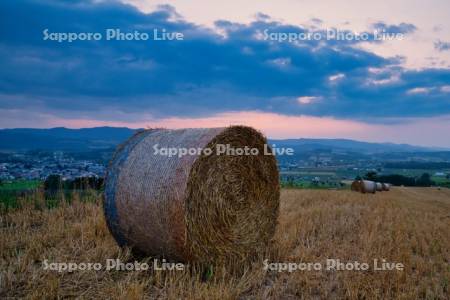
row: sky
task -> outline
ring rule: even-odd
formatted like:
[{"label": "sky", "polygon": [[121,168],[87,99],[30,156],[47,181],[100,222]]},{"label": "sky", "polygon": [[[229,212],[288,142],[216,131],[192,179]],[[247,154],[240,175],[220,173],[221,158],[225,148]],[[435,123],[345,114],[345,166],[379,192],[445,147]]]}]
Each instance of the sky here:
[{"label": "sky", "polygon": [[[0,128],[30,127],[35,128],[64,127],[124,126],[135,128],[165,127],[172,128],[225,126],[239,124],[254,126],[272,138],[348,138],[368,141],[403,143],[428,146],[450,147],[450,8],[450,2],[444,0],[422,1],[355,1],[284,0],[274,1],[145,1],[141,0],[109,1],[80,0],[70,1],[42,0],[0,1]],[[149,40],[119,40],[106,38],[108,29],[119,30],[123,33],[148,33]],[[102,38],[86,40],[56,40],[68,33],[100,33]],[[183,38],[178,40],[154,40],[155,29],[161,39],[163,30],[168,38],[180,33]],[[329,32],[338,32],[347,38],[328,38]],[[376,33],[395,38],[377,39]],[[281,40],[287,34],[298,39]],[[318,38],[300,39],[311,35]]]}]

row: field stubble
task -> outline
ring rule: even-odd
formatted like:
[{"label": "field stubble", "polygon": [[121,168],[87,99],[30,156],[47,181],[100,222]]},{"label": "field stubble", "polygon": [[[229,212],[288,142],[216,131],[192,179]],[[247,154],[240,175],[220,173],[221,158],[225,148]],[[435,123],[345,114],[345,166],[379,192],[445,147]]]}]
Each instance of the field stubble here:
[{"label": "field stubble", "polygon": [[[306,190],[288,189],[282,190],[279,222],[272,245],[266,256],[251,265],[214,266],[213,275],[205,279],[204,272],[201,268],[192,266],[183,271],[94,271],[57,272],[43,269],[43,261],[56,262],[99,262],[103,264],[108,258],[118,258],[123,261],[135,261],[129,251],[118,248],[106,227],[99,199],[93,203],[77,201],[51,209],[36,209],[36,205],[29,205],[0,215],[0,297],[55,298],[69,297],[130,299],[155,298],[233,299],[240,298],[260,299],[264,298],[279,299],[322,299],[337,298],[360,299],[385,299],[389,298],[410,299],[447,299],[450,289],[450,190],[430,188],[393,188],[391,192],[365,195],[347,191]],[[330,271],[325,270],[315,271],[278,272],[263,269],[263,259],[273,262],[319,262],[324,264],[327,258],[339,259],[343,262],[354,261],[372,263],[373,259],[384,259],[388,261],[401,263],[405,266],[404,271]]]}]

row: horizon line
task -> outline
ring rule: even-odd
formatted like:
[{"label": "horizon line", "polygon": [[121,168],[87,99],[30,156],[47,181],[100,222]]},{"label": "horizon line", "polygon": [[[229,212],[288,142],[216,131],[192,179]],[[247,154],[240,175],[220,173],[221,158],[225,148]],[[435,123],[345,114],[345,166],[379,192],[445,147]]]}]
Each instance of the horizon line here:
[{"label": "horizon line", "polygon": [[[294,140],[307,139],[314,140],[312,139],[321,140],[342,140],[360,142],[375,144],[382,144],[397,145],[410,146],[420,148],[426,148],[435,150],[450,151],[450,147],[427,145],[428,146],[406,143],[398,143],[386,141],[380,142],[369,140],[354,139],[342,137],[306,137],[284,138],[279,138],[267,136],[267,139],[276,140]],[[121,126],[104,126],[82,127],[73,127],[58,126],[54,127],[28,127],[0,128],[0,130],[21,130],[25,129],[38,130],[47,130],[58,129],[77,130],[88,129],[105,128],[125,129],[134,130],[162,129],[176,130],[181,128],[156,127],[154,128],[131,127]],[[188,128],[203,128],[201,127],[185,127]],[[219,128],[224,126],[216,126]],[[247,126],[246,124],[241,126]]]}]

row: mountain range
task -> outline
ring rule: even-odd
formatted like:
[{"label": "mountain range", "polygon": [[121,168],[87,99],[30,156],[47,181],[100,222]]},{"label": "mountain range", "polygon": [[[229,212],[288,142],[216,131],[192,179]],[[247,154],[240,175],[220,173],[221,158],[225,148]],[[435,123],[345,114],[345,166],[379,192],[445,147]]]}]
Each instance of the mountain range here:
[{"label": "mountain range", "polygon": [[134,129],[114,127],[101,127],[74,129],[71,129],[61,127],[46,129],[20,128],[16,129],[0,129],[0,151],[17,151],[40,150],[59,150],[75,152],[79,152],[116,147],[117,145],[133,135],[136,130]]},{"label": "mountain range", "polygon": [[[18,129],[0,129],[0,151],[18,151],[41,150],[77,152],[90,151],[98,149],[104,149],[113,148],[134,134],[137,129],[133,129],[121,127],[100,127],[76,129],[71,129],[60,127],[47,129],[22,128]],[[347,139],[318,139],[301,138],[297,139],[286,139],[282,140],[270,139],[269,142],[278,146],[276,147],[287,147],[300,148],[303,150],[312,150],[316,149],[325,150],[341,150],[365,153],[404,152],[424,152],[446,150],[437,148],[414,146],[406,144],[382,143],[375,143],[351,140]]]}]

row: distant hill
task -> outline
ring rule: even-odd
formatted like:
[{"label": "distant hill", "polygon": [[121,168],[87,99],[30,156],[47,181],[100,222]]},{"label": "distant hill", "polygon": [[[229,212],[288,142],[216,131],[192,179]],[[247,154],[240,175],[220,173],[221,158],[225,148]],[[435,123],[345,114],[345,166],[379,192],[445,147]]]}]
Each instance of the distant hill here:
[{"label": "distant hill", "polygon": [[[136,129],[125,128],[121,127],[102,127],[75,129],[71,129],[60,127],[48,129],[33,129],[29,128],[21,129],[0,129],[0,151],[17,151],[42,150],[80,152],[112,148],[124,141],[135,133]],[[440,149],[413,146],[405,144],[379,143],[373,143],[344,139],[307,139],[302,138],[298,139],[270,140],[270,143],[274,143],[279,147],[292,147],[303,151],[322,150],[340,150],[364,153],[405,152],[422,152],[435,151]]]},{"label": "distant hill", "polygon": [[0,150],[7,151],[45,150],[58,150],[78,152],[89,151],[97,149],[104,149],[114,147],[134,134],[135,129],[112,127],[101,127],[77,129],[71,129],[59,127],[48,129],[4,129],[0,130]]},{"label": "distant hill", "polygon": [[269,140],[274,143],[278,146],[300,148],[304,151],[320,149],[321,150],[343,150],[355,152],[370,153],[401,152],[420,152],[437,151],[442,149],[422,147],[405,144],[383,143],[375,143],[358,141],[346,139],[311,139],[301,138],[299,139]]}]

